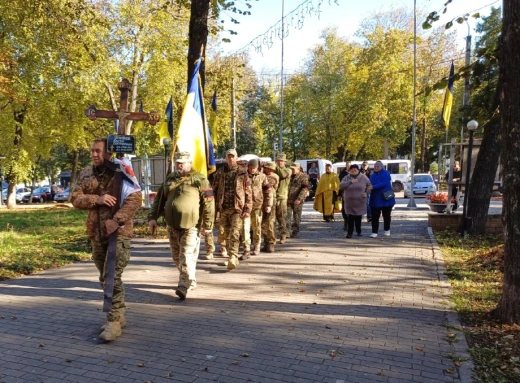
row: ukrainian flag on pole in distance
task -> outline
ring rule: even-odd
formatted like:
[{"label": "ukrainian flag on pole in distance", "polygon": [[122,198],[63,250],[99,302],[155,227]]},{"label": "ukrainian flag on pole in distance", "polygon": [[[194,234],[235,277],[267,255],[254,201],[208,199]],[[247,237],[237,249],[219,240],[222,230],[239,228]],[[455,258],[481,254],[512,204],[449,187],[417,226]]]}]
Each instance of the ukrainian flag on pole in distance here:
[{"label": "ukrainian flag on pole in distance", "polygon": [[449,125],[450,118],[453,100],[454,88],[453,83],[454,85],[454,66],[453,61],[450,69],[450,73],[447,86],[442,113],[442,119],[446,129],[448,129]]},{"label": "ukrainian flag on pole in distance", "polygon": [[177,146],[177,150],[181,152],[189,152],[192,156],[192,168],[196,171],[201,173],[207,176],[216,170],[216,165],[212,140],[208,127],[205,114],[202,90],[199,73],[201,58],[199,58],[196,63],[193,75],[191,79],[188,94],[181,118],[180,124],[176,134],[175,141]]}]

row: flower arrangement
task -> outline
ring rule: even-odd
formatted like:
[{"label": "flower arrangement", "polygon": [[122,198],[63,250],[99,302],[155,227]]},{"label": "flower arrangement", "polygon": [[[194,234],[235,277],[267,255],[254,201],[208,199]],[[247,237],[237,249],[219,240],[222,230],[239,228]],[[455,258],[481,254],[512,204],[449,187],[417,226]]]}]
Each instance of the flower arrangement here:
[{"label": "flower arrangement", "polygon": [[426,197],[428,203],[434,203],[443,204],[447,204],[448,202],[448,194],[443,192],[436,192]]}]

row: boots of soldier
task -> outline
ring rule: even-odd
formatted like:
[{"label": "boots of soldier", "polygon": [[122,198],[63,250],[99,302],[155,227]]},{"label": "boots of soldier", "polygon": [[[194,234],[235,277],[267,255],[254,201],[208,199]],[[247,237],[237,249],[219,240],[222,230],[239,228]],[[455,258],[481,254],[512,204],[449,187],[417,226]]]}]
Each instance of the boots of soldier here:
[{"label": "boots of soldier", "polygon": [[187,288],[185,287],[180,286],[176,289],[175,293],[179,298],[182,301],[186,299],[187,293]]},{"label": "boots of soldier", "polygon": [[208,253],[204,256],[203,255],[202,259],[207,260],[213,260],[214,256],[213,258],[213,253],[210,252]]},{"label": "boots of soldier", "polygon": [[221,249],[221,253],[222,257],[228,257],[228,255],[226,247],[223,247],[222,245]]},{"label": "boots of soldier", "polygon": [[292,231],[291,236],[289,237],[293,238],[296,238],[298,234],[298,231]]},{"label": "boots of soldier", "polygon": [[251,256],[251,254],[249,250],[245,249],[242,256],[238,258],[240,259],[238,260],[246,260],[250,258]]},{"label": "boots of soldier", "polygon": [[[126,326],[126,319],[124,314],[121,314],[119,319],[119,323],[121,328],[125,328]],[[111,323],[107,321],[107,323],[102,326],[101,326],[99,331],[102,332],[104,331],[108,323]]]},{"label": "boots of soldier", "polygon": [[282,244],[286,243],[286,235],[282,235],[280,239],[280,244]]},{"label": "boots of soldier", "polygon": [[239,261],[237,257],[231,257],[228,262],[227,264],[227,268],[228,270],[232,270],[236,269],[239,263]]},{"label": "boots of soldier", "polygon": [[105,326],[104,330],[99,336],[100,339],[107,342],[115,340],[115,339],[121,335],[121,329],[120,322],[118,321],[114,321],[112,322],[108,322]]},{"label": "boots of soldier", "polygon": [[275,248],[274,244],[269,244],[267,247],[267,251],[266,251],[267,253],[271,253],[275,252]]},{"label": "boots of soldier", "polygon": [[250,254],[254,255],[258,255],[260,252],[260,245],[256,245],[254,248],[253,252]]}]

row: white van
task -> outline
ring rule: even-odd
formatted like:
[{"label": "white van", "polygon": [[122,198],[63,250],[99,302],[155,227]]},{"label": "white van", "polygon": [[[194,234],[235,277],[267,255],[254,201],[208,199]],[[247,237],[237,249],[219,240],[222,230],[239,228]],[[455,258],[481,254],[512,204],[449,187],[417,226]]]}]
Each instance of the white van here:
[{"label": "white van", "polygon": [[303,169],[303,170],[308,176],[309,172],[308,172],[311,167],[315,163],[319,171],[318,177],[318,181],[321,176],[321,175],[325,173],[325,167],[327,164],[332,165],[331,161],[322,159],[305,159],[301,160],[296,160],[295,162],[300,164]]},{"label": "white van", "polygon": [[[396,160],[380,160],[383,164],[385,169],[389,171],[391,175],[392,185],[394,192],[398,192],[403,191],[406,184],[411,177],[411,160],[398,159]],[[333,171],[339,175],[341,171],[345,168],[345,162],[339,162],[332,165],[333,167]],[[376,160],[368,160],[369,167],[372,171]],[[351,161],[351,164],[357,164],[361,169],[361,166],[364,161]]]}]

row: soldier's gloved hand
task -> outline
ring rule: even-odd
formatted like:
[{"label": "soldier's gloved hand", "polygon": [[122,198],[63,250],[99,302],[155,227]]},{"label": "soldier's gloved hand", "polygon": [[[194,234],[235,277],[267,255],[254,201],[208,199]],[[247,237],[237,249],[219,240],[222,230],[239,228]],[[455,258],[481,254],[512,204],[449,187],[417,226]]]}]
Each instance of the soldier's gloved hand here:
[{"label": "soldier's gloved hand", "polygon": [[270,213],[271,211],[271,207],[267,207],[264,209],[266,213]]},{"label": "soldier's gloved hand", "polygon": [[98,197],[96,203],[96,204],[101,205],[106,205],[110,207],[112,207],[116,204],[117,200],[116,198],[108,194],[104,194],[104,195]]},{"label": "soldier's gloved hand", "polygon": [[301,204],[300,200],[295,200],[294,202],[294,206],[295,205],[297,206]]},{"label": "soldier's gloved hand", "polygon": [[105,221],[105,226],[107,230],[108,235],[109,235],[116,231],[119,227],[119,226],[118,222],[112,219],[108,219],[110,220]]},{"label": "soldier's gloved hand", "polygon": [[155,220],[150,220],[149,223],[149,228],[152,235],[154,235],[156,231],[157,225],[157,221]]}]

